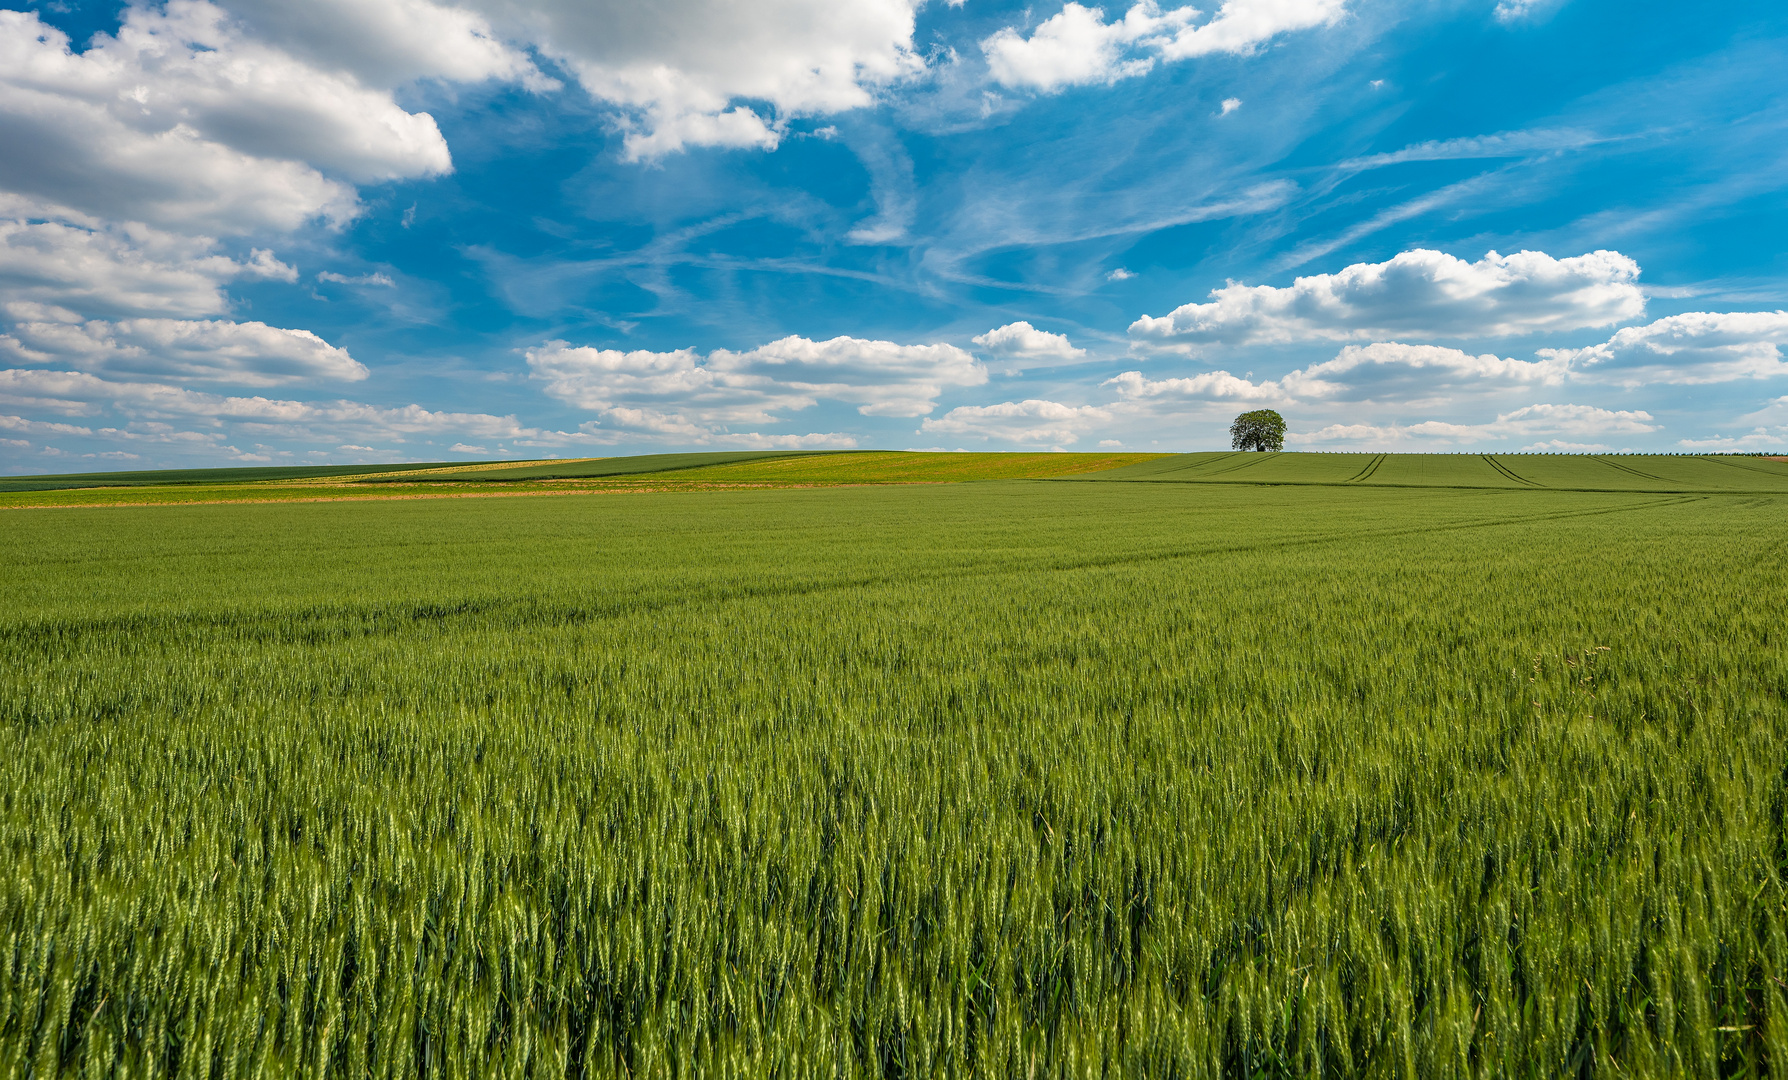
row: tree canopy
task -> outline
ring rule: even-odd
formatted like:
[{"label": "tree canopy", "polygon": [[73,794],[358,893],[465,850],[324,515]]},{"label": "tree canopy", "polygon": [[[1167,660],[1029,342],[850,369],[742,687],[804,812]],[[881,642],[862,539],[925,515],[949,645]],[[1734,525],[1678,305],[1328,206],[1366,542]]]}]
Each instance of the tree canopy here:
[{"label": "tree canopy", "polygon": [[1282,416],[1274,410],[1263,409],[1243,413],[1236,418],[1230,428],[1233,449],[1245,451],[1282,451],[1286,424]]}]

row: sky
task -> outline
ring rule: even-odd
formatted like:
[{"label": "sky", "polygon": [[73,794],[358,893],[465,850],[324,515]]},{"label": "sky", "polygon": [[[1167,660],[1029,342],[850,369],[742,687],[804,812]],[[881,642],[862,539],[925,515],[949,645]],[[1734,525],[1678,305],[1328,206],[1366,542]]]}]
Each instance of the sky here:
[{"label": "sky", "polygon": [[1235,0],[1194,6],[889,0],[181,0],[141,4],[0,0],[0,471],[16,474],[201,466],[584,457],[708,448],[1188,451],[1225,448],[1236,413],[1272,407],[1288,420],[1287,450],[1427,452],[1784,452],[1788,439],[1788,6],[1755,2],[1698,7],[1604,0]]}]

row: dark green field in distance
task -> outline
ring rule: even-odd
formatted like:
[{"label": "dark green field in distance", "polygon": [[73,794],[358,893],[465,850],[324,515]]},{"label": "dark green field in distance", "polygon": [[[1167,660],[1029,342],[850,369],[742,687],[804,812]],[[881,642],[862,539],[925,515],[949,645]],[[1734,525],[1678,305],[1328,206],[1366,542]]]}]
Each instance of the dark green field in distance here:
[{"label": "dark green field in distance", "polygon": [[1075,478],[1100,481],[1493,488],[1676,493],[1788,493],[1788,462],[1773,458],[1749,456],[1486,454],[1364,454],[1219,452],[1177,455]]},{"label": "dark green field in distance", "polygon": [[1107,453],[850,451],[819,457],[791,457],[715,466],[674,474],[676,478],[719,483],[786,485],[941,483],[1019,479],[1041,480],[1098,473],[1155,459],[1163,455],[1128,452]]},{"label": "dark green field in distance", "polygon": [[482,467],[474,471],[461,472],[450,467],[432,469],[425,475],[400,478],[367,477],[360,482],[492,482],[522,480],[580,479],[661,473],[790,457],[823,455],[840,451],[731,451],[716,452],[657,454],[543,462],[521,462],[509,467]]},{"label": "dark green field in distance", "polygon": [[512,468],[483,466],[473,470],[433,469],[423,472],[354,479],[359,483],[394,484],[417,483],[502,483],[523,481],[648,478],[652,484],[694,483],[796,486],[871,483],[935,483],[1003,479],[1042,479],[1102,471],[1156,458],[1163,455],[1138,453],[955,452],[834,450],[818,451],[723,452],[651,455],[522,464]]},{"label": "dark green field in distance", "polygon": [[586,478],[651,473],[749,461],[823,451],[782,451],[774,452],[724,452],[664,454],[535,462],[443,462],[369,465],[273,466],[184,470],[159,470],[38,476],[0,479],[0,491],[44,491],[76,488],[210,484],[224,485],[328,479],[347,479],[367,483],[401,483]]},{"label": "dark green field in distance", "polygon": [[463,462],[366,465],[264,466],[179,470],[151,470],[13,477],[0,477],[0,492],[52,491],[83,488],[229,484],[335,478],[389,471],[407,471],[473,464]]},{"label": "dark green field in distance", "polygon": [[107,487],[76,486],[57,491],[53,478],[36,478],[49,489],[0,493],[0,508],[141,505],[551,494],[969,482],[990,480],[1058,478],[1126,466],[1163,456],[1143,453],[960,453],[893,451],[776,451],[654,455],[472,465],[390,465],[369,473],[366,467],[339,467],[325,476],[285,476],[280,469],[273,478],[255,478],[256,470],[244,470],[242,478],[228,482],[155,483],[164,473],[119,474],[136,478],[130,485]]},{"label": "dark green field in distance", "polygon": [[1676,493],[1788,491],[1788,461],[1756,456],[1272,453],[1206,452],[1189,454],[1097,453],[962,453],[840,450],[836,451],[731,451],[524,462],[450,463],[151,471],[0,479],[0,506],[131,504],[252,501],[359,497],[369,491],[401,495],[440,490],[489,494],[566,491],[964,482],[1007,479],[1534,489]]},{"label": "dark green field in distance", "polygon": [[[1781,568],[1788,494],[1692,495],[1455,486],[1376,487],[1340,484],[1037,482],[706,488],[602,497],[378,500],[8,514],[0,551],[0,1067],[6,1076],[649,1077],[1768,1076],[1788,1062],[1788,579]],[[800,471],[838,456],[736,463],[726,468]],[[1243,474],[1297,458],[1208,459]],[[1357,475],[1376,457],[1318,463]]]}]

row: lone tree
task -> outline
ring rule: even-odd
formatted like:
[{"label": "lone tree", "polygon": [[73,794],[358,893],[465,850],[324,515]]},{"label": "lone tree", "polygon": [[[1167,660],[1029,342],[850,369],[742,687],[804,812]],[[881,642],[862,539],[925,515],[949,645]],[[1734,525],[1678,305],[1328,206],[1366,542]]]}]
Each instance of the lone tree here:
[{"label": "lone tree", "polygon": [[1261,409],[1244,413],[1238,416],[1230,427],[1233,449],[1243,451],[1282,451],[1286,423],[1282,416],[1274,410]]}]

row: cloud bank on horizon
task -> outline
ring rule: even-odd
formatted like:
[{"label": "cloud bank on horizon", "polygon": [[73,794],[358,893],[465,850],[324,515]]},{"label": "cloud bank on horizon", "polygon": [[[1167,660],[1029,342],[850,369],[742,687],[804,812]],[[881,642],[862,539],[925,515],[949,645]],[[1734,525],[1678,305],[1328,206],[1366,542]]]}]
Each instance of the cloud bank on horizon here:
[{"label": "cloud bank on horizon", "polygon": [[696,447],[1214,448],[1236,410],[1273,406],[1291,419],[1290,445],[1307,449],[1788,450],[1788,62],[1788,11],[1720,9],[1688,25],[1605,0],[1367,4],[1360,0],[1227,0],[1215,5],[783,0],[597,0],[170,0],[121,4],[0,0],[0,464],[13,473],[206,464],[594,454]]}]

